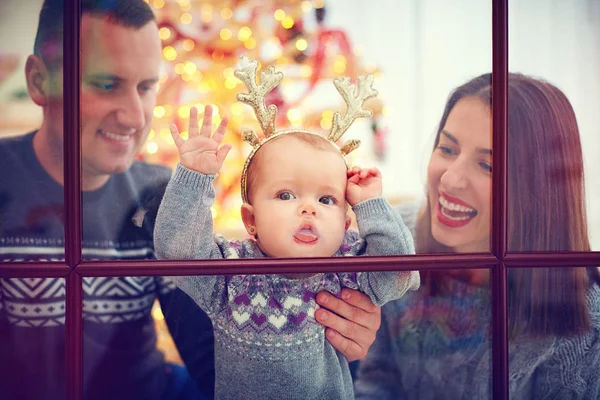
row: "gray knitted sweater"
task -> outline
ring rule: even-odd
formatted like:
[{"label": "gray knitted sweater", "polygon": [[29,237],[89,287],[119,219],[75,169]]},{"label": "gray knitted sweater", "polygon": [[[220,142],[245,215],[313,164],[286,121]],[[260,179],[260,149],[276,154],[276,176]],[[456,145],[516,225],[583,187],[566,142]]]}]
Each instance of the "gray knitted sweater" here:
[{"label": "gray knitted sweater", "polygon": [[[303,278],[289,278],[279,275],[198,276],[171,278],[212,318],[215,334],[215,364],[216,374],[215,391],[217,399],[351,399],[354,395],[347,360],[324,338],[324,327],[314,319],[316,293],[325,290],[337,295],[343,287],[360,290],[370,296],[374,303],[380,305],[403,296],[409,290],[416,290],[420,284],[418,272],[367,272],[361,273],[322,273]],[[253,240],[229,242],[221,236],[213,234],[211,207],[214,201],[213,176],[200,174],[179,165],[168,186],[159,210],[155,231],[155,250],[158,257],[165,259],[238,258],[255,258],[266,257]],[[354,208],[362,238],[343,245],[334,256],[413,254],[414,250],[412,236],[397,213],[383,199],[377,198],[358,204]]]}]

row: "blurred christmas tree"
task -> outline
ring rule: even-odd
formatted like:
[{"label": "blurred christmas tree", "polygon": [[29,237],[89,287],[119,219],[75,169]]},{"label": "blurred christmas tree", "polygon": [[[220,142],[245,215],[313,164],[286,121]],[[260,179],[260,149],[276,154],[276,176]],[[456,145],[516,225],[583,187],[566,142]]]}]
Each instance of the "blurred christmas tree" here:
[{"label": "blurred christmas tree", "polygon": [[[332,84],[333,77],[348,75],[354,80],[358,74],[377,71],[361,67],[346,31],[327,27],[325,21],[327,9],[324,0],[305,1],[295,0],[241,0],[205,1],[183,0],[172,1],[148,0],[155,10],[163,44],[163,56],[167,62],[160,78],[158,101],[154,111],[155,121],[148,141],[140,155],[141,159],[174,167],[179,158],[169,132],[169,124],[176,123],[185,138],[190,106],[198,107],[201,115],[205,104],[213,104],[220,111],[212,122],[216,124],[226,115],[230,121],[225,141],[234,145],[216,182],[217,196],[213,212],[216,230],[229,237],[244,236],[239,214],[241,202],[239,184],[242,167],[250,147],[241,141],[240,132],[242,127],[249,126],[260,132],[254,115],[250,107],[238,102],[235,96],[246,88],[233,74],[241,54],[258,59],[261,66],[273,65],[286,75],[280,87],[270,93],[267,102],[278,106],[277,126],[302,126],[317,132],[329,130],[334,110],[344,112],[344,103]],[[379,159],[385,150],[383,129],[378,128],[377,120],[382,110],[380,100],[372,99],[365,105],[374,111],[373,120],[366,125],[366,131],[354,136],[362,140],[369,139],[373,144],[373,151]],[[331,104],[323,104],[323,96],[314,96],[322,84],[330,93]]]}]

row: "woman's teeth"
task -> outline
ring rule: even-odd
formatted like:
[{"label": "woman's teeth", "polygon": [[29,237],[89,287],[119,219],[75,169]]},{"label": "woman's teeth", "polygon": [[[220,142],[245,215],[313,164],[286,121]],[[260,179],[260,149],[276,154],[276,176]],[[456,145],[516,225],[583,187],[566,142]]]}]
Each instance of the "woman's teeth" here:
[{"label": "woman's teeth", "polygon": [[440,210],[443,215],[448,218],[455,221],[463,221],[474,217],[478,213],[475,209],[454,203],[441,196],[439,198],[439,202],[441,206]]},{"label": "woman's teeth", "polygon": [[108,132],[103,130],[99,130],[100,134],[112,140],[119,141],[125,141],[129,140],[130,136],[126,134],[124,135],[116,133]]},{"label": "woman's teeth", "polygon": [[443,207],[452,211],[469,212],[474,212],[475,210],[471,208],[461,205],[450,202],[447,200],[442,196],[439,196],[439,201],[442,206]]}]

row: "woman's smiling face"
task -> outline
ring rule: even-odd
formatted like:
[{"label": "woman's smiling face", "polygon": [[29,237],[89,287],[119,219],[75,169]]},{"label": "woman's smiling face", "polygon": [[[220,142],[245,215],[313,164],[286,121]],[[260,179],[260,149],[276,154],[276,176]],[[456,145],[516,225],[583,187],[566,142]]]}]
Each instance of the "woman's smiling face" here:
[{"label": "woman's smiling face", "polygon": [[455,104],[439,134],[439,139],[431,157],[427,170],[429,202],[431,210],[431,231],[434,238],[440,243],[453,249],[457,252],[489,252],[491,217],[491,168],[492,162],[491,141],[492,127],[491,112],[488,106],[477,97],[465,97]]}]

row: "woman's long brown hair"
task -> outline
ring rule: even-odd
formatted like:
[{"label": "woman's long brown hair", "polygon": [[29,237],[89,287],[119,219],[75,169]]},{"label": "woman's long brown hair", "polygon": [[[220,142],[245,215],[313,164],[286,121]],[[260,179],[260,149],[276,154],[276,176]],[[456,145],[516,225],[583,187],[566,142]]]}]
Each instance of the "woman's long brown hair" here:
[{"label": "woman's long brown hair", "polygon": [[[559,89],[547,82],[518,74],[509,74],[508,97],[508,250],[512,252],[555,251],[590,251],[587,231],[583,163],[579,131],[573,109],[567,98]],[[590,328],[590,321],[586,303],[586,293],[591,279],[600,280],[597,268],[523,268],[509,270],[509,333],[511,338],[524,334],[536,336],[577,334]],[[477,97],[491,108],[491,73],[475,78],[454,90],[447,101],[436,135],[434,150],[437,146],[441,132],[453,107],[464,97]],[[454,251],[435,240],[431,232],[431,211],[428,201],[417,220],[416,247],[417,253],[436,253]],[[443,289],[447,275],[443,272],[432,272],[423,275],[424,286],[433,295]]]}]

